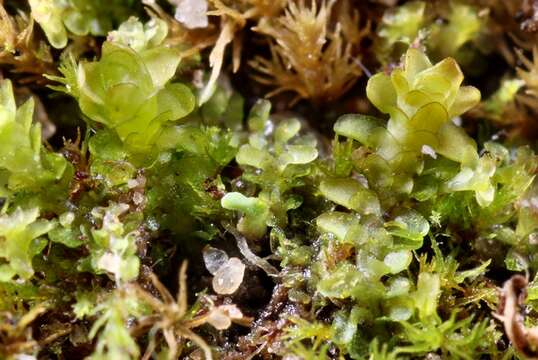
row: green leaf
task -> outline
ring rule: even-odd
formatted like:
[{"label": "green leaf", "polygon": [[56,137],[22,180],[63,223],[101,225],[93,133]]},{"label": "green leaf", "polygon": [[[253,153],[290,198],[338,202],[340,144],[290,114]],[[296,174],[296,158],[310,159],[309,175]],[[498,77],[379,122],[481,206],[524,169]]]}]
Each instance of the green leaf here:
[{"label": "green leaf", "polygon": [[61,178],[67,167],[67,161],[60,155],[51,153],[42,148],[41,141],[41,123],[32,124],[33,116],[34,102],[32,97],[16,110],[12,88],[10,80],[5,80],[0,83],[0,169],[7,170],[8,188],[18,190],[25,188],[35,190],[47,185]]},{"label": "green leaf", "polygon": [[339,212],[334,211],[321,214],[320,216],[316,218],[316,223],[318,230],[324,233],[331,233],[335,235],[341,242],[346,242],[350,240],[347,236],[349,232],[352,227],[358,225],[360,217],[355,214]]},{"label": "green leaf", "polygon": [[172,48],[160,47],[155,47],[155,48],[146,50],[140,53],[143,62],[149,72],[155,87],[159,88],[164,86],[174,75],[181,59],[178,52]]},{"label": "green leaf", "polygon": [[466,112],[475,106],[480,102],[481,96],[480,91],[474,87],[470,86],[462,86],[458,91],[450,110],[449,116],[454,117],[458,116]]},{"label": "green leaf", "polygon": [[321,193],[328,199],[338,204],[357,211],[363,214],[374,214],[378,215],[381,213],[381,209],[379,201],[376,195],[357,181],[352,179],[335,178],[322,181],[319,188]]},{"label": "green leaf", "polygon": [[46,35],[52,46],[59,49],[64,48],[67,44],[67,33],[62,20],[62,10],[60,6],[58,6],[58,1],[54,0],[30,0],[29,2],[32,10],[31,14],[37,23],[39,23]]},{"label": "green leaf", "polygon": [[157,96],[159,110],[160,114],[166,114],[164,119],[169,120],[175,120],[183,118],[189,114],[195,109],[196,101],[195,97],[191,90],[185,85],[178,83],[172,83],[166,85],[164,89],[159,92]]},{"label": "green leaf", "polygon": [[160,45],[166,37],[168,33],[168,25],[164,20],[154,17],[145,24],[135,17],[130,17],[129,19],[121,24],[117,30],[109,32],[107,39],[109,41],[127,46],[138,52]]},{"label": "green leaf", "polygon": [[382,73],[378,73],[370,78],[367,84],[366,91],[368,99],[383,113],[390,113],[391,109],[396,106],[397,99],[397,95],[393,85],[390,77]]},{"label": "green leaf", "polygon": [[357,114],[348,114],[340,117],[334,125],[334,130],[336,134],[359,141],[360,143],[372,148],[376,148],[380,142],[380,137],[386,130],[381,121],[375,117]]},{"label": "green leaf", "polygon": [[241,211],[244,215],[239,222],[237,227],[239,231],[249,238],[259,238],[265,234],[269,213],[268,205],[263,201],[257,198],[251,197],[246,197],[240,193],[236,192],[228,193],[221,199],[221,206],[226,209]]},{"label": "green leaf", "polygon": [[263,131],[271,110],[271,103],[267,100],[259,99],[254,105],[251,109],[248,118],[248,126],[251,131]]},{"label": "green leaf", "polygon": [[288,165],[294,165],[307,164],[314,161],[318,156],[318,152],[316,148],[312,146],[306,145],[287,145],[284,154],[280,155],[278,160],[284,170]]},{"label": "green leaf", "polygon": [[384,262],[390,269],[390,274],[396,274],[406,269],[412,261],[413,257],[411,252],[407,250],[400,250],[400,251],[388,253],[384,258]]},{"label": "green leaf", "polygon": [[456,282],[460,283],[464,281],[465,279],[469,279],[473,280],[479,276],[484,274],[486,272],[487,268],[491,263],[491,259],[487,259],[489,260],[485,261],[479,266],[472,269],[467,270],[458,272],[455,277]]},{"label": "green leaf", "polygon": [[18,207],[12,214],[0,216],[0,257],[9,263],[3,265],[3,271],[7,271],[2,277],[2,281],[7,281],[16,275],[23,280],[27,280],[31,278],[34,272],[32,266],[32,258],[39,253],[43,249],[44,245],[39,241],[39,237],[47,233],[55,227],[56,223],[52,221],[42,220],[38,220],[39,214],[39,209],[35,208],[24,210]]},{"label": "green leaf", "polygon": [[437,274],[427,273],[421,273],[418,278],[417,285],[417,289],[414,295],[415,305],[419,313],[420,320],[425,320],[432,316],[436,316],[437,312],[437,302],[441,293],[440,284],[440,279]]},{"label": "green leaf", "polygon": [[413,210],[409,209],[403,211],[391,221],[385,223],[385,226],[392,235],[407,239],[412,241],[412,245],[415,249],[421,246],[424,237],[430,229],[428,221],[420,214]]}]

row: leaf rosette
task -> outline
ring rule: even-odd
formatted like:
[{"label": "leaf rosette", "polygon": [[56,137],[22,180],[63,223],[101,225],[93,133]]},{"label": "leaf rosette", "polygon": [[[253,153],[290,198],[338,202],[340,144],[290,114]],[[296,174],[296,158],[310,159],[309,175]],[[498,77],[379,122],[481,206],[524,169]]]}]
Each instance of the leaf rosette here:
[{"label": "leaf rosette", "polygon": [[455,59],[447,58],[433,66],[426,55],[417,49],[411,48],[406,53],[402,67],[394,70],[389,74],[379,72],[369,80],[367,87],[367,96],[374,106],[390,117],[386,125],[382,120],[368,116],[346,115],[339,119],[335,126],[336,133],[358,141],[376,152],[365,159],[365,168],[374,168],[393,178],[390,184],[397,192],[407,193],[413,190],[413,176],[422,173],[425,154],[435,158],[438,154],[461,165],[461,172],[444,186],[449,191],[474,191],[479,204],[484,207],[493,201],[494,190],[490,180],[495,171],[495,162],[486,155],[480,159],[475,141],[451,120],[468,111],[480,101],[480,92],[472,86],[461,86],[464,77]]}]

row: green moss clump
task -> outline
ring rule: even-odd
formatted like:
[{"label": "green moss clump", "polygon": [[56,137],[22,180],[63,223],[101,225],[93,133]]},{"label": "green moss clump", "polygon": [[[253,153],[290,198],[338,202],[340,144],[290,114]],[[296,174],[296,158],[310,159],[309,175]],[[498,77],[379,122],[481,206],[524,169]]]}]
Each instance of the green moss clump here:
[{"label": "green moss clump", "polygon": [[[284,359],[288,360],[536,358],[538,243],[538,198],[535,118],[537,51],[529,52],[536,42],[530,10],[500,1],[401,2],[336,0],[332,1],[199,0],[159,1],[5,0],[0,6],[0,223],[0,359]],[[268,90],[272,101],[259,98]]]}]

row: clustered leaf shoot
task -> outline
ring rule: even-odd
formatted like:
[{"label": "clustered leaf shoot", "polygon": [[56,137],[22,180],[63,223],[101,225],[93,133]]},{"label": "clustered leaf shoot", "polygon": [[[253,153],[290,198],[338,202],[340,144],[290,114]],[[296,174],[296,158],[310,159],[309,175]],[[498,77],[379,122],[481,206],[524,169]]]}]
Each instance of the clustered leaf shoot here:
[{"label": "clustered leaf shoot", "polygon": [[7,0],[0,4],[0,311],[0,359],[305,359],[422,359],[535,358],[537,353],[538,190],[535,123],[538,111],[538,51],[535,46],[536,8],[500,1],[354,1],[179,0],[159,1]]}]

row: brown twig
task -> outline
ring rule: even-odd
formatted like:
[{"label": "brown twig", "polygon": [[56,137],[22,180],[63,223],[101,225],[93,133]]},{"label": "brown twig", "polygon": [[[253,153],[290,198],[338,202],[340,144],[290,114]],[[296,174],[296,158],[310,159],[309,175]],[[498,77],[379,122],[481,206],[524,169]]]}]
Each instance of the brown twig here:
[{"label": "brown twig", "polygon": [[527,278],[521,275],[515,275],[508,279],[504,284],[501,290],[499,307],[497,313],[493,315],[498,319],[503,322],[505,332],[507,336],[516,350],[528,359],[538,359],[538,328],[526,328],[524,324],[524,318],[522,314],[522,308],[527,297],[527,290],[528,282]]}]

